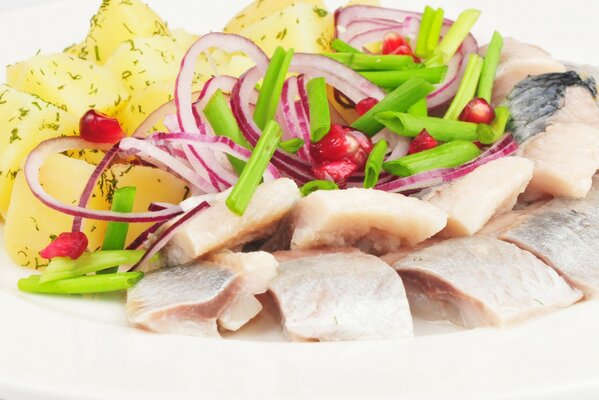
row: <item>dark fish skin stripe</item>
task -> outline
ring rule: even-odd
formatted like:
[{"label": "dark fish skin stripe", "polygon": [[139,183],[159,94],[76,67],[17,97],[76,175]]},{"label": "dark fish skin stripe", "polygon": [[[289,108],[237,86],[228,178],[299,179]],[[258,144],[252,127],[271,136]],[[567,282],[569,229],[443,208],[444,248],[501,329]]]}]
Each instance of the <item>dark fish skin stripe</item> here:
[{"label": "dark fish skin stripe", "polygon": [[564,106],[567,87],[580,86],[588,90],[590,96],[597,97],[597,88],[594,78],[582,79],[579,74],[573,71],[568,71],[564,73],[551,73],[528,77],[517,84],[506,98],[505,104],[510,108],[511,118],[508,129],[512,131],[513,136],[518,143],[522,143],[539,133],[545,130],[551,117]]}]

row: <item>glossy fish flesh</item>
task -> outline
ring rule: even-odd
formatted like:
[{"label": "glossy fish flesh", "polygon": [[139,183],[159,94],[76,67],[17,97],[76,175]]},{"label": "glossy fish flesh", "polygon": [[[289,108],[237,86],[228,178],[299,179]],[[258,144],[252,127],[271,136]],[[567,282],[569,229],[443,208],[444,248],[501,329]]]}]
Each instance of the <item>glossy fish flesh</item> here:
[{"label": "glossy fish flesh", "polygon": [[396,262],[393,266],[399,273],[404,283],[412,312],[416,316],[432,320],[440,320],[445,319],[468,328],[492,325],[501,326],[520,321],[532,316],[549,312],[573,304],[583,296],[578,290],[572,288],[554,271],[530,253],[520,249],[514,245],[492,238],[475,236],[447,240],[415,252]]},{"label": "glossy fish flesh", "polygon": [[447,225],[441,233],[441,237],[453,237],[473,235],[481,229],[489,220],[495,214],[511,210],[516,203],[518,197],[525,189],[532,176],[534,165],[531,161],[521,157],[506,157],[489,162],[479,167],[467,175],[435,190],[422,199],[427,201],[446,211],[449,216]]},{"label": "glossy fish flesh", "polygon": [[317,191],[298,201],[291,216],[291,224],[293,231],[291,238],[291,250],[327,247],[340,247],[355,246],[368,253],[383,254],[398,250],[402,244],[414,245],[432,236],[445,227],[447,219],[446,213],[437,207],[418,199],[376,190],[352,188],[347,190]]},{"label": "glossy fish flesh", "polygon": [[356,254],[328,254],[295,259],[281,263],[278,276],[271,283],[270,290],[279,306],[286,334],[290,339],[301,341],[309,340],[330,341],[369,339],[391,339],[412,336],[412,320],[402,281],[393,269],[376,257],[362,253]]}]

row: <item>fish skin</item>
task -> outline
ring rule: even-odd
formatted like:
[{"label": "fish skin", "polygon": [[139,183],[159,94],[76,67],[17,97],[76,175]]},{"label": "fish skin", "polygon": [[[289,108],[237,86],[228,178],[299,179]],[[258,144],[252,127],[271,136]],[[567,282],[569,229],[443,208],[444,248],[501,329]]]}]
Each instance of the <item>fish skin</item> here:
[{"label": "fish skin", "polygon": [[412,320],[403,285],[399,277],[392,268],[376,257],[364,254],[341,253],[343,254],[326,254],[290,260],[281,263],[278,276],[271,282],[270,291],[279,307],[286,335],[292,340],[301,341],[324,341],[394,339],[413,335]]},{"label": "fish skin", "polygon": [[554,199],[541,206],[511,217],[506,215],[501,225],[495,225],[496,234],[500,239],[512,243],[534,254],[557,271],[573,286],[583,291],[587,298],[599,297],[599,177],[595,177],[593,188],[585,198],[580,200]]},{"label": "fish skin", "polygon": [[412,253],[397,261],[393,266],[401,276],[405,286],[413,315],[432,320],[445,319],[468,328],[491,325],[501,326],[513,323],[572,304],[583,296],[578,290],[572,288],[557,273],[531,254],[511,244],[490,237],[472,236],[446,240]]},{"label": "fish skin", "polygon": [[197,261],[190,265],[165,268],[149,273],[134,287],[128,290],[127,295],[126,311],[128,319],[133,325],[155,332],[210,337],[219,337],[216,321],[222,312],[236,297],[239,291],[239,275],[231,269],[220,265],[204,261]]}]

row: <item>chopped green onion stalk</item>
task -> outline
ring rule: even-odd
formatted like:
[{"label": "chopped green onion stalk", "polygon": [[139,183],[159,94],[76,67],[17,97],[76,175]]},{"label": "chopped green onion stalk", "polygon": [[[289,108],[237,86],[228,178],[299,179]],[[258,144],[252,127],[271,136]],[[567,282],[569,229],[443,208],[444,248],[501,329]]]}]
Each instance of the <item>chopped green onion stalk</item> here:
[{"label": "chopped green onion stalk", "polygon": [[81,294],[100,293],[117,291],[129,289],[139,282],[145,275],[141,272],[128,272],[124,273],[116,273],[88,276],[83,276],[42,283],[40,275],[34,275],[18,281],[18,286],[19,290],[32,293],[55,294]]},{"label": "chopped green onion stalk", "polygon": [[230,108],[229,103],[220,89],[218,89],[212,96],[206,105],[203,111],[215,134],[215,135],[228,137],[238,145],[250,150],[251,146],[241,131],[233,114]]},{"label": "chopped green onion stalk", "polygon": [[412,56],[402,55],[374,55],[358,53],[328,53],[324,55],[347,66],[352,69],[357,71],[398,70],[412,69],[421,67],[421,65],[414,62]]},{"label": "chopped green onion stalk", "polygon": [[283,85],[294,53],[293,48],[285,52],[282,47],[278,47],[273,54],[263,81],[254,112],[254,120],[260,129],[265,129],[266,123],[274,118],[281,94]]},{"label": "chopped green onion stalk", "polygon": [[422,15],[419,32],[417,38],[415,50],[415,55],[419,57],[423,58],[428,56],[428,39],[432,25],[435,15],[435,11],[431,6],[426,6],[423,14]]},{"label": "chopped green onion stalk", "polygon": [[226,203],[227,207],[233,212],[238,215],[243,215],[249,204],[275,151],[282,135],[280,127],[273,119],[267,122],[263,132],[254,149],[250,158],[241,175],[227,198]]},{"label": "chopped green onion stalk", "polygon": [[458,140],[450,142],[431,149],[409,155],[396,160],[384,163],[383,167],[387,172],[401,177],[405,177],[417,174],[423,172],[440,168],[449,168],[459,166],[478,157],[481,152],[479,148],[471,142]]},{"label": "chopped green onion stalk", "polygon": [[330,181],[322,180],[313,180],[315,181],[310,181],[303,185],[300,190],[301,195],[304,197],[318,190],[338,190],[339,188],[336,183]]},{"label": "chopped green onion stalk", "polygon": [[456,94],[451,104],[444,117],[446,119],[450,119],[457,120],[465,107],[474,97],[481,73],[483,65],[483,58],[476,54],[470,54],[467,66],[461,82]]},{"label": "chopped green onion stalk", "polygon": [[388,144],[385,140],[381,140],[374,146],[366,162],[365,167],[365,176],[363,184],[364,188],[373,188],[379,180],[379,176],[382,169],[382,165],[386,154],[388,149]]},{"label": "chopped green onion stalk", "polygon": [[366,113],[356,120],[352,125],[352,127],[370,136],[374,136],[378,132],[385,126],[374,118],[378,113],[386,111],[394,111],[405,112],[412,106],[419,101],[423,99],[435,89],[433,85],[419,78],[412,78],[400,86],[390,93]]},{"label": "chopped green onion stalk", "polygon": [[412,115],[424,117],[428,116],[428,108],[427,99],[425,98],[412,105],[407,111],[407,113]]},{"label": "chopped green onion stalk", "polygon": [[[117,265],[133,265],[139,261],[143,256],[146,251],[140,250],[103,250],[84,254],[75,260],[63,257],[53,258],[40,278],[40,282],[43,283],[63,279],[71,278],[111,268]],[[159,259],[157,255],[150,260],[155,261]]]},{"label": "chopped green onion stalk", "polygon": [[429,55],[435,53],[439,44],[440,35],[444,20],[444,11],[441,7],[435,11],[435,14],[429,31],[427,43],[427,52]]},{"label": "chopped green onion stalk", "polygon": [[437,50],[442,56],[442,62],[447,64],[455,54],[459,47],[467,36],[478,19],[481,13],[479,10],[469,9],[462,12],[450,28],[441,41]]},{"label": "chopped green onion stalk", "polygon": [[361,51],[357,49],[345,42],[339,39],[334,39],[331,44],[331,48],[337,52],[342,53],[361,53]]},{"label": "chopped green onion stalk", "polygon": [[298,138],[294,138],[286,141],[283,141],[279,143],[279,148],[289,153],[295,154],[296,153],[302,148],[305,142],[302,139]]},{"label": "chopped green onion stalk", "polygon": [[416,137],[424,128],[434,138],[438,141],[445,142],[456,140],[474,141],[478,139],[477,124],[473,123],[445,119],[432,117],[424,117],[406,113],[402,113],[389,111],[377,114],[376,119],[383,124],[390,130],[401,136],[412,137]]},{"label": "chopped green onion stalk", "polygon": [[491,125],[479,124],[477,130],[479,137],[479,141],[484,144],[490,145],[498,141],[503,135],[505,131],[506,127],[511,115],[508,107],[501,106],[495,109],[495,118]]},{"label": "chopped green onion stalk", "polygon": [[242,174],[244,167],[245,169],[246,162],[233,156],[229,154],[226,154],[227,158],[233,168],[233,169],[238,176]]},{"label": "chopped green onion stalk", "polygon": [[489,45],[484,60],[480,79],[478,87],[477,97],[484,98],[490,105],[492,97],[492,90],[497,68],[499,62],[501,51],[503,47],[503,38],[496,30]]},{"label": "chopped green onion stalk", "polygon": [[435,67],[406,70],[392,71],[364,71],[359,73],[372,82],[381,87],[397,87],[401,85],[411,78],[419,78],[434,84],[442,82],[446,75],[448,68],[447,66],[439,66]]},{"label": "chopped green onion stalk", "polygon": [[310,129],[311,141],[315,143],[321,140],[330,130],[331,122],[330,112],[325,79],[321,77],[310,80],[306,86],[308,97],[310,121]]},{"label": "chopped green onion stalk", "polygon": [[[102,250],[122,250],[124,249],[129,227],[129,224],[125,222],[120,222],[110,221],[107,225],[106,231],[102,247]],[[130,213],[133,209],[136,191],[136,187],[124,187],[116,190],[113,195],[111,210],[115,212]],[[118,271],[118,266],[100,271],[97,273],[113,273]]]}]

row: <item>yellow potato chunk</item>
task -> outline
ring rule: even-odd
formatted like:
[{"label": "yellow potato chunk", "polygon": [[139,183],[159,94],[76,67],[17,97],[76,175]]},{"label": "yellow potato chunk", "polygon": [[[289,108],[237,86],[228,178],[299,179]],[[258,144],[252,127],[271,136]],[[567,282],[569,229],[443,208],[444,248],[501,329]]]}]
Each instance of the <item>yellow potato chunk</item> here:
[{"label": "yellow potato chunk", "polygon": [[200,36],[189,32],[184,29],[180,28],[171,31],[171,36],[176,42],[182,50],[186,52],[192,44],[200,38]]},{"label": "yellow potato chunk", "polygon": [[123,85],[107,69],[65,53],[35,56],[30,59],[7,67],[7,83],[14,88],[37,96],[46,101],[76,116],[82,116],[89,108],[94,108],[102,112],[113,115],[129,96]]},{"label": "yellow potato chunk", "polygon": [[[156,109],[173,99],[174,82],[165,82],[163,83],[155,84],[143,89],[137,91],[133,93],[130,99],[119,111],[116,116],[125,132],[130,135],[134,133],[138,126]],[[165,131],[166,129],[160,121],[153,127],[152,131]]]}]

